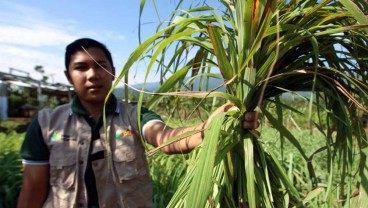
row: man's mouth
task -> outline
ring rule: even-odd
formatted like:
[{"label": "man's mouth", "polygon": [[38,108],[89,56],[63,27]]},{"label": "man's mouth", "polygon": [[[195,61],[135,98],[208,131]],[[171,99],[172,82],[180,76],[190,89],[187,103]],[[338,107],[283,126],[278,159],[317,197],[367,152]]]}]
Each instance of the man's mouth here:
[{"label": "man's mouth", "polygon": [[97,90],[103,87],[99,85],[94,85],[92,86],[87,87],[88,90]]}]

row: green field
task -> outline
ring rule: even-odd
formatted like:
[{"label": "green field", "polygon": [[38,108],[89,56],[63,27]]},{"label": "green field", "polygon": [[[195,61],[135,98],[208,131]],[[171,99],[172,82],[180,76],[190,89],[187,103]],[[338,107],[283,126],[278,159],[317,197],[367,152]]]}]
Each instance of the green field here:
[{"label": "green field", "polygon": [[15,207],[18,194],[20,189],[22,176],[21,167],[21,159],[18,152],[25,133],[18,133],[13,131],[6,133],[1,132],[0,135],[0,208],[8,208]]},{"label": "green field", "polygon": [[[327,152],[323,150],[319,152],[319,148],[323,147],[326,140],[322,134],[316,131],[303,130],[299,130],[295,128],[292,131],[298,140],[308,156],[315,154],[309,165],[313,165],[315,173],[315,177],[309,177],[308,166],[308,162],[303,159],[297,149],[287,141],[281,138],[279,133],[273,128],[263,124],[259,129],[261,133],[260,139],[265,148],[273,152],[277,156],[300,193],[314,197],[308,204],[308,207],[322,207],[325,205],[324,194],[327,190],[328,176],[328,161],[326,161],[326,156]],[[25,133],[16,132],[18,124],[24,125],[24,123],[4,122],[0,125],[8,130],[0,133],[0,208],[4,207],[15,207],[17,196],[19,192],[21,184],[21,161],[18,152]],[[154,187],[154,201],[156,207],[165,207],[168,203],[185,175],[189,167],[194,163],[193,159],[197,151],[193,151],[190,155],[166,155],[160,152],[154,155],[149,157],[150,169]],[[333,190],[328,190],[337,193],[339,190],[339,182],[335,180]],[[337,197],[335,202],[328,202],[340,207],[341,203]],[[184,125],[176,121],[171,121],[171,125]],[[312,190],[313,188],[318,191],[309,194],[306,190]],[[334,170],[335,174],[339,174],[338,170]],[[317,181],[318,187],[313,187]],[[350,181],[355,184],[357,181]]]}]

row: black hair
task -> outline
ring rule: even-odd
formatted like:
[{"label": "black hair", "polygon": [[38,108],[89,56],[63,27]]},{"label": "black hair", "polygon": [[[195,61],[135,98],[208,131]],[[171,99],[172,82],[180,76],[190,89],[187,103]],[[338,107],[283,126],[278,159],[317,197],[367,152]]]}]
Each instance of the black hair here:
[{"label": "black hair", "polygon": [[110,52],[105,45],[95,40],[88,38],[80,38],[82,39],[78,39],[71,43],[66,47],[65,58],[65,63],[66,71],[68,71],[68,68],[71,60],[71,56],[75,54],[75,53],[79,51],[83,51],[83,48],[87,49],[90,48],[95,47],[101,49],[105,54],[112,67],[113,67],[113,62],[112,57]]}]

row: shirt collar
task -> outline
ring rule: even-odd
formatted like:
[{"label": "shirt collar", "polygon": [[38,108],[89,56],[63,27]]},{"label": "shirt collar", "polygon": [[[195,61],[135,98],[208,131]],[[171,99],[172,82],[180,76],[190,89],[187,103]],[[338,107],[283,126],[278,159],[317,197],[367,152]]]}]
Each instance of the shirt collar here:
[{"label": "shirt collar", "polygon": [[[81,103],[77,95],[73,97],[73,98],[71,106],[71,114],[73,113],[83,115],[89,115],[89,114],[85,109]],[[111,93],[110,98],[106,106],[106,113],[119,113],[119,109],[117,104],[117,100],[115,96],[112,94]]]}]

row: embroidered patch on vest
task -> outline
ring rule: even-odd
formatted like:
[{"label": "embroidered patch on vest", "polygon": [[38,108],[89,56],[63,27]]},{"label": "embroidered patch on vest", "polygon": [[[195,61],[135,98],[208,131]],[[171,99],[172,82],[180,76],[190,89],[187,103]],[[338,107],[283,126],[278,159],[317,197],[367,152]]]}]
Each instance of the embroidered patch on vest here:
[{"label": "embroidered patch on vest", "polygon": [[117,130],[115,136],[116,139],[122,139],[124,137],[128,136],[132,136],[133,134],[131,130],[128,129],[126,130],[121,131]]},{"label": "embroidered patch on vest", "polygon": [[60,132],[56,131],[52,134],[51,139],[52,142],[56,142],[61,141],[62,135]]}]

